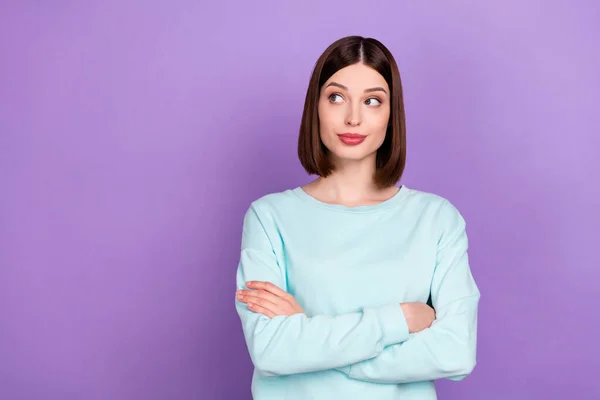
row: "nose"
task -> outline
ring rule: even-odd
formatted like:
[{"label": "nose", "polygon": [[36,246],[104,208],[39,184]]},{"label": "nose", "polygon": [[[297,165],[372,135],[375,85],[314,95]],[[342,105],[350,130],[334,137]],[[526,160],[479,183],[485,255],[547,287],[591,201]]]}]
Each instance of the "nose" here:
[{"label": "nose", "polygon": [[360,113],[359,105],[349,105],[348,110],[346,118],[346,124],[350,126],[358,126],[361,124],[362,120]]}]

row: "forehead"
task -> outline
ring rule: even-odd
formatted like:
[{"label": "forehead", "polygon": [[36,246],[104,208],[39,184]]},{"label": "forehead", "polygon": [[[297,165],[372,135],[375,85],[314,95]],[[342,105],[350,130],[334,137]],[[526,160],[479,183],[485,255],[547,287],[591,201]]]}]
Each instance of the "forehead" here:
[{"label": "forehead", "polygon": [[351,91],[361,91],[373,87],[380,86],[386,89],[389,89],[386,81],[381,74],[372,68],[361,63],[357,63],[346,67],[339,70],[328,79],[323,86],[325,88],[329,83],[334,82],[344,85]]}]

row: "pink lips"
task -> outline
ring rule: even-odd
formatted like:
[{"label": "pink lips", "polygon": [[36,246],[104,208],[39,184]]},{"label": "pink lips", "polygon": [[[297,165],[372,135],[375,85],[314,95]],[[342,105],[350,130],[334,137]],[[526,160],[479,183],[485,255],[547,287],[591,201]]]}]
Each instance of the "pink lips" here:
[{"label": "pink lips", "polygon": [[364,135],[359,134],[355,133],[346,133],[342,134],[339,134],[338,136],[342,142],[348,145],[357,145],[361,143],[365,140],[366,136]]}]

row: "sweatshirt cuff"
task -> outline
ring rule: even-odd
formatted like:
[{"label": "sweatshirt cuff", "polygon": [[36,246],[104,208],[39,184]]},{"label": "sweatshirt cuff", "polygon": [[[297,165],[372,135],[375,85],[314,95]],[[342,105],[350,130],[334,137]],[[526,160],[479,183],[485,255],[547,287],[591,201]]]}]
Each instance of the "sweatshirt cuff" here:
[{"label": "sweatshirt cuff", "polygon": [[399,303],[396,303],[373,309],[380,323],[382,331],[382,344],[384,347],[390,345],[403,342],[409,339],[409,333],[408,324],[402,308]]}]

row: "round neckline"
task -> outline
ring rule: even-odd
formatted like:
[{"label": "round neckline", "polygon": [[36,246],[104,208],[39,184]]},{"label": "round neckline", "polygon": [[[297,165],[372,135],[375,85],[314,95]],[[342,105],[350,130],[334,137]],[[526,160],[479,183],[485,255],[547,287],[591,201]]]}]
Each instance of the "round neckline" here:
[{"label": "round neckline", "polygon": [[389,208],[398,203],[408,194],[409,189],[404,185],[400,185],[398,192],[388,199],[376,204],[355,206],[351,207],[345,205],[328,203],[321,201],[309,194],[300,186],[292,189],[293,193],[303,200],[319,207],[331,210],[353,213],[365,213],[378,211]]}]

